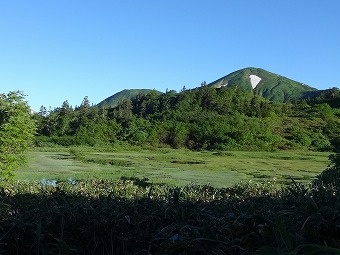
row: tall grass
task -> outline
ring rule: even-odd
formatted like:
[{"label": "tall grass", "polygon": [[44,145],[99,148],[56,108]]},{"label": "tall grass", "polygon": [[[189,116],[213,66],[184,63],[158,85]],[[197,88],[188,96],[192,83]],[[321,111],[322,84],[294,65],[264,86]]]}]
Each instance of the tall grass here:
[{"label": "tall grass", "polygon": [[294,182],[280,189],[275,188],[275,182],[254,183],[248,182],[228,188],[215,188],[208,185],[191,185],[180,187],[151,183],[144,179],[126,177],[116,181],[100,180],[91,180],[72,182],[59,182],[55,185],[38,182],[20,182],[3,185],[0,191],[0,254],[255,254],[339,254],[338,243],[340,239],[340,202],[339,189],[326,187],[321,190],[311,186]]}]

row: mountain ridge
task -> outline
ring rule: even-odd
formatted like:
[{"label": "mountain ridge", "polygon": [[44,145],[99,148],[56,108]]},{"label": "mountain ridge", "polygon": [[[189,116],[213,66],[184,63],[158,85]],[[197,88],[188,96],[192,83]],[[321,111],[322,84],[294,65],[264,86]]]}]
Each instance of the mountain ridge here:
[{"label": "mountain ridge", "polygon": [[[320,95],[322,91],[307,85],[301,82],[296,81],[281,75],[273,73],[262,68],[248,67],[242,69],[236,70],[208,84],[205,86],[216,88],[237,86],[248,92],[252,92],[257,95],[261,96],[271,101],[278,102],[291,102],[304,99],[310,97],[316,97]],[[125,89],[108,97],[99,103],[98,102],[98,107],[114,107],[121,103],[124,99],[133,99],[138,95],[149,94],[152,90],[158,94],[162,94],[162,92],[152,89]],[[200,89],[197,87],[193,89]]]}]

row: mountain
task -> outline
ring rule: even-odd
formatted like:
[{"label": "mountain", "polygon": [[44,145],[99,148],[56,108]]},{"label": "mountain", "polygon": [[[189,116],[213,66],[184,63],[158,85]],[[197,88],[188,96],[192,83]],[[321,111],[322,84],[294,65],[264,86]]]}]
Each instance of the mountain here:
[{"label": "mountain", "polygon": [[[260,68],[248,67],[231,73],[207,85],[207,86],[215,88],[238,86],[240,88],[246,91],[253,92],[256,94],[273,101],[280,102],[285,102],[299,100],[306,98],[315,98],[321,95],[322,91],[316,89],[305,84],[265,70]],[[116,106],[126,99],[132,99],[139,95],[144,95],[153,92],[159,94],[163,93],[159,91],[150,89],[125,89],[107,98],[98,104],[98,107],[112,107]]]},{"label": "mountain", "polygon": [[105,106],[106,107],[113,107],[118,105],[122,102],[127,99],[133,99],[138,95],[144,95],[149,93],[152,92],[159,94],[163,93],[162,92],[152,89],[125,89],[111,96],[100,102],[97,106],[101,108],[101,107]]},{"label": "mountain", "polygon": [[228,86],[237,86],[247,91],[253,91],[257,94],[272,101],[283,102],[292,101],[301,99],[306,98],[311,95],[315,95],[317,93],[317,89],[311,87],[300,82],[295,81],[282,76],[277,74],[272,73],[260,68],[249,67],[236,71],[225,76],[207,85],[208,86],[218,88]]}]

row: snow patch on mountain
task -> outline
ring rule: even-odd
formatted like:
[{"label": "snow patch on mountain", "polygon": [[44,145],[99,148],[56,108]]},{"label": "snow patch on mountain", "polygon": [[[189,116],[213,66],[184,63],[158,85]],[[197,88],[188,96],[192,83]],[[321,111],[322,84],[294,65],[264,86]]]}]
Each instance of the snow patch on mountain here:
[{"label": "snow patch on mountain", "polygon": [[261,78],[255,75],[250,75],[249,78],[253,89],[258,85],[261,80]]}]

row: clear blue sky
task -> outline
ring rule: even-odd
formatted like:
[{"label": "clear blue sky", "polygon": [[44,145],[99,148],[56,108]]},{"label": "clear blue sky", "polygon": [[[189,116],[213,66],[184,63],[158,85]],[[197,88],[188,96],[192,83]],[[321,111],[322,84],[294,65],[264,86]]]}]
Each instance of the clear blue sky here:
[{"label": "clear blue sky", "polygon": [[259,67],[320,89],[340,86],[340,0],[286,0],[282,1],[264,0],[170,0],[101,0],[60,0],[56,1],[36,0],[0,1],[0,93],[18,90],[24,91],[31,108],[38,111],[41,105],[54,107],[58,107],[67,99],[72,106],[80,105],[84,96],[88,96],[91,103],[95,104],[109,96],[126,88],[153,88],[164,92],[167,88],[179,91],[184,85],[188,88],[199,86],[202,81],[211,82],[229,73],[245,67]]}]

